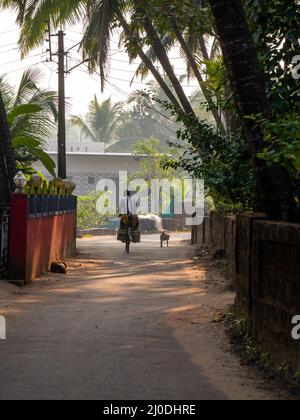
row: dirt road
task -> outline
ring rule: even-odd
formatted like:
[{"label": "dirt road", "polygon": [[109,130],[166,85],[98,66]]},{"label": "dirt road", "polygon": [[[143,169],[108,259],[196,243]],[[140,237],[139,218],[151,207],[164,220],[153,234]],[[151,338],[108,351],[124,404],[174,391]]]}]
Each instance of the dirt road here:
[{"label": "dirt road", "polygon": [[23,289],[17,289],[12,286],[0,286],[0,315],[6,315],[8,336],[6,341],[0,341],[0,399],[177,399],[213,400],[222,399],[275,399],[274,395],[265,389],[264,384],[239,364],[238,360],[230,351],[230,347],[224,334],[224,325],[219,321],[229,305],[233,303],[234,295],[226,290],[225,282],[208,260],[196,269],[192,265],[192,248],[186,243],[182,243],[186,236],[178,235],[172,239],[170,248],[160,249],[158,236],[144,236],[142,245],[135,246],[130,257],[124,254],[122,245],[117,243],[114,238],[86,239],[79,241],[80,259],[72,262],[70,271],[66,277],[53,275]]}]

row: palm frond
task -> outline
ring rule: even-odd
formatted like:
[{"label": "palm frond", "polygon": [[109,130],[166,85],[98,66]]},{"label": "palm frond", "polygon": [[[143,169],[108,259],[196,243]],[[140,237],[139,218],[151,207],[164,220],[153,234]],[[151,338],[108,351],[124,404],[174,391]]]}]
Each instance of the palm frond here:
[{"label": "palm frond", "polygon": [[87,124],[82,117],[78,116],[71,116],[71,123],[75,126],[79,127],[81,130],[82,135],[89,139],[93,141],[96,141],[96,138],[94,134],[88,126]]},{"label": "palm frond", "polygon": [[85,1],[79,0],[70,0],[66,1],[56,0],[2,0],[0,4],[5,8],[12,7],[17,13],[17,22],[21,27],[21,33],[19,41],[22,54],[23,57],[31,50],[41,44],[44,39],[45,31],[47,29],[49,20],[53,23],[55,29],[59,27],[62,24],[73,24],[81,20],[85,5]]},{"label": "palm frond", "polygon": [[44,75],[40,69],[36,67],[37,68],[31,68],[25,71],[22,76],[15,99],[14,106],[16,106],[25,102],[32,98],[33,95],[37,92],[38,88],[38,84],[42,79]]},{"label": "palm frond", "polygon": [[[145,64],[141,63],[135,73],[131,81],[131,85],[133,84],[134,80],[135,79],[140,77],[140,81],[144,81],[149,74],[149,70]],[[162,39],[162,43],[168,52],[174,45],[175,39],[168,34],[169,35],[165,35]],[[147,50],[146,54],[149,59],[154,63],[157,61],[157,57],[152,47],[151,47]],[[130,63],[131,62],[137,58],[136,51],[135,53],[131,53],[129,52]]]},{"label": "palm frond", "polygon": [[13,88],[9,83],[6,78],[6,75],[2,75],[1,77],[0,75],[0,90],[2,97],[3,102],[5,106],[5,109],[10,109],[13,105],[15,98],[15,92]]},{"label": "palm frond", "polygon": [[82,41],[83,58],[89,58],[89,69],[92,73],[99,67],[100,71],[101,87],[103,91],[106,75],[106,71],[108,67],[109,61],[108,53],[115,20],[118,13],[122,8],[125,3],[123,0],[88,0],[87,5],[87,10],[85,22],[85,32]]},{"label": "palm frond", "polygon": [[78,116],[73,116],[71,122],[75,125],[81,128],[83,136],[96,142],[110,143],[112,139],[113,134],[118,126],[122,107],[121,103],[112,104],[111,97],[101,103],[98,100],[96,96],[95,96],[89,105],[89,111],[85,117],[85,118]]}]

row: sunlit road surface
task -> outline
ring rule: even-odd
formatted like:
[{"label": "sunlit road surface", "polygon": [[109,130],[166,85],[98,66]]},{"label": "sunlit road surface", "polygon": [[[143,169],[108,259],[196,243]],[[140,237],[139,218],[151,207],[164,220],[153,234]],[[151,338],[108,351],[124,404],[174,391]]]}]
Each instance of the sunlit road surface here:
[{"label": "sunlit road surface", "polygon": [[65,277],[55,277],[47,284],[46,280],[22,291],[20,296],[14,298],[12,312],[7,325],[7,341],[0,341],[0,399],[122,399],[126,400],[137,399],[197,399],[226,399],[227,395],[216,386],[205,374],[200,364],[193,363],[191,356],[176,338],[172,325],[169,321],[170,316],[188,305],[195,292],[191,277],[191,250],[188,242],[190,234],[172,235],[169,248],[160,249],[159,235],[143,236],[142,244],[134,245],[129,256],[125,254],[123,245],[110,237],[83,239],[78,241],[80,256],[81,267]]}]

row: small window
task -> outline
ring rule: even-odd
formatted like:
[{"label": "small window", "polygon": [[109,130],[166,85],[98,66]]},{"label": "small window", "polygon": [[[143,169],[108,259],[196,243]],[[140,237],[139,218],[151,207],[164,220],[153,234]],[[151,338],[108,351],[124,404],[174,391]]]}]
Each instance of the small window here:
[{"label": "small window", "polygon": [[95,185],[96,182],[95,177],[88,177],[88,184],[91,185]]}]

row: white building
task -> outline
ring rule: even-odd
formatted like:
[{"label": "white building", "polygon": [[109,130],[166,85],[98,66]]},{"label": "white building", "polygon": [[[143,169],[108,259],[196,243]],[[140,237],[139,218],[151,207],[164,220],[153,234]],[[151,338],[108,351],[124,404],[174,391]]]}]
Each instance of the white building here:
[{"label": "white building", "polygon": [[[71,152],[90,153],[105,153],[105,143],[91,142],[86,142],[74,141],[72,142],[68,142],[66,146],[66,147],[67,152]],[[56,150],[56,149],[57,148],[53,149]]]},{"label": "white building", "polygon": [[[140,157],[127,153],[105,153],[104,148],[104,143],[86,142],[72,141],[67,143],[67,178],[77,184],[76,195],[85,195],[95,190],[98,182],[102,179],[111,179],[118,182],[120,171],[127,171],[129,175],[140,170],[140,162],[145,157]],[[56,145],[53,143],[48,146],[50,148],[47,152],[57,165],[57,154]],[[40,165],[36,168],[45,174],[45,171]],[[46,178],[51,179],[50,175]]]}]

